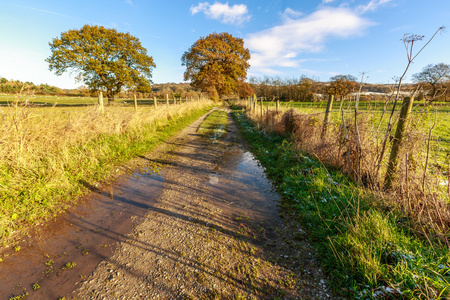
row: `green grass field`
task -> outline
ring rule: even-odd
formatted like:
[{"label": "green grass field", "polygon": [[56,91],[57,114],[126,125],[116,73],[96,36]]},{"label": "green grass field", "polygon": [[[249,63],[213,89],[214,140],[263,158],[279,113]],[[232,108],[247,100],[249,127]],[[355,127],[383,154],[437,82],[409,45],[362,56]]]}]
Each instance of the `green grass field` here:
[{"label": "green grass field", "polygon": [[[327,104],[326,100],[319,102],[281,102],[281,105],[292,108],[300,108],[321,109],[325,109]],[[364,111],[381,111],[384,109],[385,101],[359,101],[359,110]],[[450,102],[437,102],[432,104],[434,105],[432,106],[437,107],[440,112],[450,112]],[[344,109],[353,111],[355,106],[355,101],[345,101],[343,105]],[[414,106],[414,111],[419,111],[423,110],[425,102],[421,101],[415,101]],[[334,101],[333,105],[334,109],[339,109],[341,101]],[[275,102],[266,101],[263,105],[275,106]],[[387,107],[388,110],[391,110],[393,106],[393,103],[390,103]],[[397,108],[402,105],[400,100],[397,104]]]},{"label": "green grass field", "polygon": [[[32,104],[38,106],[81,106],[94,105],[98,103],[98,97],[73,97],[63,96],[65,97],[55,96],[31,95],[20,96],[8,94],[0,94],[0,106],[7,106],[19,100],[19,101],[23,102],[27,101]],[[134,106],[134,99],[120,99],[116,98],[114,102],[116,104],[127,105]],[[137,99],[138,106],[154,105],[153,99]],[[166,104],[166,99],[157,99],[158,103],[156,104]],[[170,104],[173,104],[173,99],[170,99]],[[105,104],[108,102],[104,99]],[[181,101],[185,103],[185,100]]]},{"label": "green grass field", "polygon": [[[431,133],[432,138],[435,142],[432,148],[438,149],[440,160],[443,162],[450,153],[450,103],[437,103],[432,107],[428,107],[424,109],[424,101],[416,101],[414,104],[412,117],[414,126],[428,136],[430,130],[434,123],[435,115],[435,110],[437,110],[436,117],[436,124]],[[301,113],[310,114],[318,113],[319,114],[324,114],[326,107],[326,102],[281,102],[282,109],[291,108],[298,109]],[[375,102],[360,102],[359,107],[359,112],[363,114],[366,113],[372,114],[372,120],[374,124],[378,123],[383,111],[385,103],[380,100]],[[342,121],[339,118],[340,102],[333,102],[332,116],[334,123],[339,123]],[[346,116],[353,116],[355,104],[354,102],[344,102],[343,107]],[[383,119],[382,128],[386,128],[389,115],[394,105],[389,104]],[[263,102],[263,106],[276,107],[276,102]],[[399,112],[401,107],[401,101],[396,106],[396,112]],[[324,116],[318,116],[319,119]]]}]

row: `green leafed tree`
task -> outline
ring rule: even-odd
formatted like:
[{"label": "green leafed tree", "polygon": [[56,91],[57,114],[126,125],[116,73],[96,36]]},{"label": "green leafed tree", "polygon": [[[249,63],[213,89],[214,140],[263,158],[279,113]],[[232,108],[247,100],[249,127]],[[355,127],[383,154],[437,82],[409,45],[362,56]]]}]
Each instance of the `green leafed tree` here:
[{"label": "green leafed tree", "polygon": [[127,33],[123,33],[101,26],[84,25],[80,30],[76,29],[61,33],[60,38],[54,38],[50,44],[51,56],[45,60],[49,63],[49,69],[59,75],[67,71],[78,73],[77,79],[82,82],[92,90],[105,90],[109,101],[114,101],[114,96],[124,88],[142,90],[149,90],[151,82],[152,70],[155,66],[153,58],[147,54],[147,50],[141,45],[139,39]]},{"label": "green leafed tree", "polygon": [[250,54],[249,50],[245,48],[243,39],[234,37],[228,33],[213,33],[196,41],[182,56],[182,65],[187,67],[183,77],[187,81],[191,81],[191,85],[207,92],[212,96],[219,97],[236,93],[247,75],[247,71],[250,66],[248,62],[250,58]]}]

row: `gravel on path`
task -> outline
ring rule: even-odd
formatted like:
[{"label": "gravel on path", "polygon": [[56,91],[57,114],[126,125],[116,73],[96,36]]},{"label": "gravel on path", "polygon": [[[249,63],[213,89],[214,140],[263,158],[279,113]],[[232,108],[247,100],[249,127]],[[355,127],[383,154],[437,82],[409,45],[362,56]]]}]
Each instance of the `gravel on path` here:
[{"label": "gravel on path", "polygon": [[280,199],[265,176],[263,170],[250,153],[245,150],[244,143],[229,114],[228,135],[222,140],[210,139],[197,133],[200,120],[190,126],[157,155],[148,156],[149,163],[162,164],[164,180],[162,193],[143,219],[117,248],[113,254],[98,265],[92,274],[82,280],[70,298],[77,299],[333,299],[326,285],[326,280],[315,258],[315,252],[307,241],[307,234],[284,213],[284,219],[280,218],[278,203]]}]

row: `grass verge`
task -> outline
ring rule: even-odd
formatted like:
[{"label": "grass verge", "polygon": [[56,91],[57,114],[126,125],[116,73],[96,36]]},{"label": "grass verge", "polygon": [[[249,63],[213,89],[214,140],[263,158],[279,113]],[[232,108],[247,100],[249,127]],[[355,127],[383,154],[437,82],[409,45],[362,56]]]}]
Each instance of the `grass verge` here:
[{"label": "grass verge", "polygon": [[132,159],[151,151],[159,144],[171,137],[211,109],[211,102],[206,102],[169,107],[163,107],[156,109],[147,108],[136,111],[123,107],[108,107],[103,115],[98,113],[94,108],[66,109],[48,108],[30,109],[26,107],[20,108],[8,108],[2,117],[4,121],[0,127],[1,138],[0,161],[0,239],[5,243],[12,232],[25,228],[55,215],[76,203],[77,197],[88,192],[104,181],[110,180],[117,171],[119,166]]},{"label": "grass verge", "polygon": [[447,249],[431,240],[425,241],[411,234],[409,228],[409,220],[400,216],[379,204],[374,195],[353,183],[350,179],[338,171],[327,168],[316,159],[298,151],[294,143],[287,138],[261,131],[247,119],[243,112],[236,110],[233,114],[243,134],[251,145],[251,150],[265,168],[268,175],[273,181],[282,197],[283,210],[294,215],[308,231],[310,243],[316,247],[322,265],[329,278],[333,290],[336,294],[352,299],[447,299],[450,295],[449,285],[450,279],[450,261]]}]

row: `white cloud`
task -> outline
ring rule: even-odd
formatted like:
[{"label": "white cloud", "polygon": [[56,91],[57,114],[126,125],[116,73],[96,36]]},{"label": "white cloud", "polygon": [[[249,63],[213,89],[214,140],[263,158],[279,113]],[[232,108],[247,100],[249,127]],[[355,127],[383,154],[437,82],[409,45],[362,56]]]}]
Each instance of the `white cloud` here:
[{"label": "white cloud", "polygon": [[251,17],[248,12],[247,6],[244,4],[236,4],[232,6],[229,6],[228,2],[224,4],[216,2],[213,5],[208,2],[203,2],[195,6],[191,6],[190,10],[193,16],[198,13],[203,12],[208,18],[218,20],[223,23],[236,24],[240,24],[249,20]]},{"label": "white cloud", "polygon": [[322,2],[323,4],[327,4],[332,2],[335,0],[323,0]]},{"label": "white cloud", "polygon": [[348,8],[339,8],[323,7],[309,15],[298,19],[283,18],[282,24],[260,32],[250,34],[245,41],[245,45],[250,49],[252,57],[250,63],[252,67],[257,69],[279,67],[300,67],[301,60],[295,58],[300,54],[306,52],[318,52],[324,49],[326,42],[331,38],[345,38],[362,35],[365,29],[373,24],[372,23],[358,15],[358,13]]},{"label": "white cloud", "polygon": [[303,15],[303,13],[294,10],[288,7],[288,8],[284,9],[286,10],[282,13],[282,16],[284,19],[297,18]]},{"label": "white cloud", "polygon": [[291,52],[287,54],[283,57],[286,58],[294,58],[298,55],[294,52]]},{"label": "white cloud", "polygon": [[375,11],[379,6],[383,5],[392,1],[393,0],[371,0],[368,4],[364,5],[361,5],[357,7],[357,11],[361,13],[364,13],[370,11]]},{"label": "white cloud", "polygon": [[126,3],[132,6],[133,6],[133,4],[132,0],[125,0]]}]

